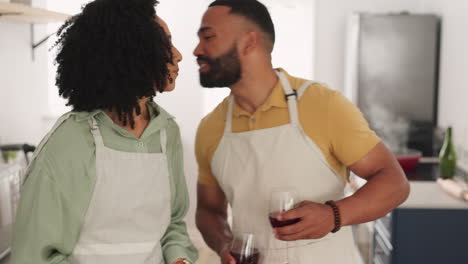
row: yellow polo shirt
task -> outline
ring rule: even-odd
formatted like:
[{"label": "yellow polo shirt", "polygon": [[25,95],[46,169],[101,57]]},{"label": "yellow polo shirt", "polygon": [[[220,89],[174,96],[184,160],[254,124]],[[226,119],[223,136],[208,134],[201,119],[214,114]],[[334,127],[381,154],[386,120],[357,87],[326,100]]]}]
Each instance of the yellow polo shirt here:
[{"label": "yellow polo shirt", "polygon": [[[321,84],[315,83],[310,85],[298,102],[299,119],[306,134],[316,143],[323,153],[331,167],[346,180],[348,175],[347,167],[361,159],[381,141],[369,127],[360,110],[339,92],[328,88]],[[195,151],[199,169],[198,181],[202,184],[209,185],[216,185],[217,181],[211,170],[211,161],[223,135],[226,121],[226,115],[229,101],[227,97],[209,114],[200,122],[196,136]],[[275,127],[289,123],[289,113],[282,86],[279,80],[265,103],[258,108],[255,113],[251,114],[242,109],[238,104],[234,103],[232,127],[233,132],[242,132]],[[293,89],[297,90],[306,80],[288,75],[283,69],[278,69],[285,73]]]}]

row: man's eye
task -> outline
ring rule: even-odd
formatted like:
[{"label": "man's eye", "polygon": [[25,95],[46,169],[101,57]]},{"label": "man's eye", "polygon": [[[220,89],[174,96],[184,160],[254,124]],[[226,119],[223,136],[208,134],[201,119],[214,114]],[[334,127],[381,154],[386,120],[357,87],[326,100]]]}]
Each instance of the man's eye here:
[{"label": "man's eye", "polygon": [[214,36],[204,36],[204,39],[207,40],[214,38]]}]

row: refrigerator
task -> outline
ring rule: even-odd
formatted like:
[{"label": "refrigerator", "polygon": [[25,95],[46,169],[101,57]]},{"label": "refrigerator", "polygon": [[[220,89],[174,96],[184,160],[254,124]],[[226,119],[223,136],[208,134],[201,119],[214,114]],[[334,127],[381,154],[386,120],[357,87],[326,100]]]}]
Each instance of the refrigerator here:
[{"label": "refrigerator", "polygon": [[395,153],[407,148],[420,150],[424,156],[434,156],[438,149],[434,133],[437,126],[438,91],[439,50],[440,42],[440,18],[432,14],[416,14],[402,13],[388,14],[356,13],[351,16],[348,22],[346,54],[345,87],[345,93],[362,111],[369,124],[390,148]]}]

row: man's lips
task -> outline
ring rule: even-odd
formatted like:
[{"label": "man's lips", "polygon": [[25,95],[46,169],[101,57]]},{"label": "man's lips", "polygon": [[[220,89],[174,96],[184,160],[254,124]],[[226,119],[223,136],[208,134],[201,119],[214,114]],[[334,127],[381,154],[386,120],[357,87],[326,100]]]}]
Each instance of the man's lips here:
[{"label": "man's lips", "polygon": [[207,72],[209,70],[210,66],[210,65],[207,61],[201,60],[197,60],[197,62],[199,65],[199,72]]}]

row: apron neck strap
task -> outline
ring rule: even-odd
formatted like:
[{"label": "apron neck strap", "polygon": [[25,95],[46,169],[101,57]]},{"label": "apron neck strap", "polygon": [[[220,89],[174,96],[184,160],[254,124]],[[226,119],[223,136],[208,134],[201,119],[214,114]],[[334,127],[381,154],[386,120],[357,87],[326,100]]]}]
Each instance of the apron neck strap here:
[{"label": "apron neck strap", "polygon": [[228,106],[226,121],[224,133],[231,133],[232,131],[232,117],[234,101],[234,97],[232,94],[229,99]]},{"label": "apron neck strap", "polygon": [[281,82],[285,95],[288,105],[290,120],[291,124],[298,125],[300,125],[298,112],[297,108],[297,104],[298,96],[296,91],[292,89],[292,88],[286,76],[283,72],[275,71],[278,76]]},{"label": "apron neck strap", "polygon": [[167,135],[165,127],[164,129],[163,127],[160,131],[160,137],[161,149],[162,153],[166,153],[167,143]]},{"label": "apron neck strap", "polygon": [[300,99],[307,89],[311,84],[315,83],[316,82],[309,80],[305,82],[304,83],[297,91],[298,100]]},{"label": "apron neck strap", "polygon": [[103,140],[101,134],[96,120],[94,116],[88,120],[88,121],[90,125],[91,131],[92,134],[97,148],[99,146],[104,146]]}]

